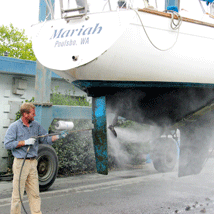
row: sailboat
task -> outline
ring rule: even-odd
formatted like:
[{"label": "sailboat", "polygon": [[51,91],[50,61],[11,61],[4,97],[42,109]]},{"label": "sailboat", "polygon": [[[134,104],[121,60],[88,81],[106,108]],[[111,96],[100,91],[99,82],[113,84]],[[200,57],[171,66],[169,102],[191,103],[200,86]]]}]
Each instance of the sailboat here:
[{"label": "sailboat", "polygon": [[[213,0],[190,0],[186,1],[174,0],[114,0],[94,0],[58,1],[58,5],[53,5],[51,0],[45,0],[49,10],[46,20],[32,26],[34,33],[33,40],[33,49],[38,60],[44,67],[53,71],[94,98],[93,106],[93,121],[95,125],[93,136],[95,147],[95,152],[99,173],[107,174],[107,162],[105,120],[105,107],[116,115],[108,128],[115,134],[114,127],[119,116],[142,123],[161,127],[161,132],[155,133],[153,162],[156,169],[162,172],[172,170],[175,164],[176,155],[170,155],[177,153],[173,142],[166,139],[162,140],[161,136],[179,128],[181,136],[180,159],[179,175],[196,174],[200,172],[210,146],[213,120],[214,84],[214,62],[212,52],[214,48],[214,5]],[[98,121],[101,114],[104,124]],[[199,128],[207,131],[199,132]],[[55,17],[57,10],[59,17]]]}]

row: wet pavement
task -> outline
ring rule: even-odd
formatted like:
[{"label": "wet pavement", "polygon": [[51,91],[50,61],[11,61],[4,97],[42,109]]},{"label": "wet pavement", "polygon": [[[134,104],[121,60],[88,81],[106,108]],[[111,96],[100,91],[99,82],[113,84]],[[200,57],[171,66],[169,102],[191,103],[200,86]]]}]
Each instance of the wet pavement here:
[{"label": "wet pavement", "polygon": [[[198,175],[189,176],[178,178],[176,168],[173,172],[167,173],[157,173],[151,163],[145,165],[141,168],[118,171],[111,171],[108,176],[96,174],[89,174],[76,176],[65,178],[58,178],[49,190],[40,194],[42,199],[42,210],[44,214],[54,213],[65,214],[65,213],[104,214],[110,213],[123,214],[134,213],[139,214],[184,213],[205,213],[214,214],[214,184],[213,180],[214,176],[214,159],[210,158],[207,162],[202,172]],[[10,198],[12,190],[12,182],[0,182],[0,213],[5,214],[9,213],[10,203]],[[26,208],[29,210],[26,195],[24,200]]]}]

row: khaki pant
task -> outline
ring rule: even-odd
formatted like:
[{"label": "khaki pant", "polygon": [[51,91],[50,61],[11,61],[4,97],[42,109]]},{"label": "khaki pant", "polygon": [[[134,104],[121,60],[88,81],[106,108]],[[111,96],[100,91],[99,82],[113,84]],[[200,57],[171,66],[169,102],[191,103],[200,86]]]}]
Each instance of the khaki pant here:
[{"label": "khaki pant", "polygon": [[[37,161],[36,159],[32,160],[26,159],[22,172],[20,183],[20,188],[21,196],[23,199],[24,190],[26,187],[27,197],[28,195],[29,204],[31,211],[32,214],[42,214],[40,208],[41,210],[41,200],[39,194],[39,185],[37,167]],[[24,159],[20,159],[14,158],[13,169],[14,176],[13,179],[13,188],[11,206],[11,214],[21,214],[21,204],[19,194],[19,179],[21,167]]]}]

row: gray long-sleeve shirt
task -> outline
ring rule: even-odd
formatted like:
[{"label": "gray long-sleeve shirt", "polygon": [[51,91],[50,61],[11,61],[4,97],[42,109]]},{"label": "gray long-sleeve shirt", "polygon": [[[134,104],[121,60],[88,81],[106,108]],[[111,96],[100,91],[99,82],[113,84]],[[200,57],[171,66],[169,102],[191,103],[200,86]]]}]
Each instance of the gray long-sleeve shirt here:
[{"label": "gray long-sleeve shirt", "polygon": [[[7,131],[5,136],[4,141],[5,148],[11,150],[14,157],[19,158],[23,158],[25,157],[28,146],[24,146],[17,148],[18,142],[26,140],[32,137],[44,135],[48,134],[47,133],[47,131],[36,121],[32,121],[28,128],[27,126],[23,124],[21,117],[20,119],[10,125]],[[30,149],[28,154],[27,157],[37,157],[38,153],[38,144],[41,143],[51,144],[52,146],[52,138],[49,136],[41,138],[38,138],[35,143]]]}]

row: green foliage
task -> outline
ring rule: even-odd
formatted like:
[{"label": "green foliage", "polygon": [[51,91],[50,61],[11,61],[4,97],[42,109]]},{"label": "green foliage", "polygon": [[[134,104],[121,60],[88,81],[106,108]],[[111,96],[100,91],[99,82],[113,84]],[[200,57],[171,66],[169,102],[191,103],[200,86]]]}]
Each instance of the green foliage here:
[{"label": "green foliage", "polygon": [[[62,175],[70,175],[74,173],[80,173],[84,172],[95,171],[95,159],[93,145],[92,140],[92,136],[91,131],[84,131],[80,132],[75,132],[71,134],[68,135],[65,139],[59,140],[53,145],[58,156],[59,162],[59,169],[58,173]],[[87,129],[91,127],[91,121],[89,120],[75,120],[74,123],[74,130],[76,130]]]},{"label": "green foliage", "polygon": [[123,121],[118,121],[118,126],[122,128],[127,128],[132,129],[136,131],[144,130],[148,130],[150,127],[150,126],[143,124],[138,123],[134,121],[128,120],[121,120]]},{"label": "green foliage", "polygon": [[88,106],[90,105],[85,96],[79,97],[75,97],[73,93],[73,95],[71,95],[71,90],[70,90],[64,94],[66,95],[61,94],[59,91],[59,86],[56,86],[54,90],[52,90],[52,95],[50,101],[54,105],[61,105],[78,106]]},{"label": "green foliage", "polygon": [[[92,137],[91,131],[86,131],[82,132],[75,132],[69,135],[64,139],[59,140],[53,144],[53,146],[57,154],[59,162],[59,169],[58,173],[61,175],[70,175],[74,173],[79,173],[93,171],[95,170],[95,161]],[[52,90],[51,102],[54,105],[58,105],[81,106],[89,106],[90,104],[84,96],[80,97],[74,97],[75,90],[72,95],[70,90],[64,94],[59,93],[59,86],[56,86],[54,90]],[[74,130],[89,129],[92,125],[90,120],[73,120],[74,124]],[[50,129],[51,132],[57,132],[54,129],[54,123],[57,121],[53,121],[53,125]]]},{"label": "green foliage", "polygon": [[135,125],[133,124],[136,123],[130,120],[125,120],[120,122],[120,127],[123,128],[129,128]]},{"label": "green foliage", "polygon": [[11,23],[10,26],[3,26],[5,25],[0,26],[0,56],[4,56],[4,53],[7,52],[9,57],[27,60],[31,60],[35,61],[37,59],[36,58],[32,49],[32,42],[28,40],[27,36],[25,34],[25,30],[20,30],[17,28],[15,28]]}]

